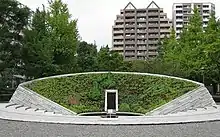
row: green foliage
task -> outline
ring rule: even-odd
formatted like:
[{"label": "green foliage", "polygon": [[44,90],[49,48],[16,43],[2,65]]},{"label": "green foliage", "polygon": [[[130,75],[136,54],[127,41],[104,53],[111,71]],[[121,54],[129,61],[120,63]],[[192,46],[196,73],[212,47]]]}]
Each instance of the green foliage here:
[{"label": "green foliage", "polygon": [[194,14],[190,17],[189,24],[185,26],[179,38],[176,40],[175,34],[176,33],[172,32],[170,38],[165,40],[163,43],[162,61],[164,65],[170,65],[171,70],[169,75],[174,75],[191,79],[198,81],[202,81],[203,74],[205,77],[205,84],[209,84],[213,82],[216,83],[220,82],[219,76],[220,76],[219,66],[220,62],[219,60],[220,56],[220,45],[219,47],[220,41],[219,42],[220,35],[220,31],[218,22],[217,22],[214,13],[210,19],[207,28],[203,30],[202,18],[197,8],[194,9]]},{"label": "green foliage", "polygon": [[130,112],[130,108],[129,104],[125,103],[123,103],[119,105],[119,110],[122,112]]},{"label": "green foliage", "polygon": [[[198,85],[188,82],[180,80],[170,78],[166,78],[151,76],[136,75],[128,74],[123,74],[106,73],[102,74],[93,74],[79,75],[67,77],[58,78],[36,81],[26,86],[36,92],[70,109],[79,113],[85,112],[98,111],[103,111],[104,107],[104,89],[117,89],[119,92],[119,111],[125,111],[134,112],[145,113],[174,99],[178,97],[191,90],[195,89]],[[70,96],[76,97],[76,93],[78,95],[79,103],[80,104],[70,105],[69,106],[67,98]]]},{"label": "green foliage", "polygon": [[216,19],[214,14],[213,13],[208,23],[208,25],[206,29],[205,28],[204,46],[204,53],[205,59],[204,64],[205,64],[203,72],[206,77],[206,80],[212,81],[215,83],[220,83],[220,38],[220,25],[218,21]]},{"label": "green foliage", "polygon": [[11,83],[13,76],[20,73],[21,57],[20,51],[22,46],[21,42],[23,38],[22,34],[24,29],[28,24],[28,19],[30,15],[30,11],[29,8],[19,3],[18,1],[14,0],[1,0],[0,3],[0,84],[0,88],[4,88],[7,86],[11,86]]},{"label": "green foliage", "polygon": [[102,47],[98,53],[97,58],[98,65],[99,67],[99,71],[126,71],[127,69],[125,65],[124,66],[123,58],[120,54],[110,51],[109,47],[107,45],[106,47]]},{"label": "green foliage", "polygon": [[71,73],[76,71],[76,60],[75,56],[78,43],[78,37],[77,22],[76,20],[72,20],[66,4],[65,4],[60,0],[56,0],[54,1],[50,1],[48,11],[43,6],[43,10],[38,9],[33,14],[30,26],[24,31],[24,38],[22,52],[22,60],[24,64],[23,69],[24,69],[24,73],[29,79],[43,77],[58,74]]},{"label": "green foliage", "polygon": [[89,72],[98,70],[97,56],[97,52],[96,45],[91,44],[87,44],[89,43],[82,41],[84,42],[80,42],[78,47],[77,50],[77,64],[78,72]]},{"label": "green foliage", "polygon": [[77,20],[73,20],[71,19],[71,15],[68,10],[67,4],[64,3],[60,0],[53,0],[49,2],[49,7],[48,9],[46,18],[47,22],[47,28],[49,32],[52,39],[52,45],[54,49],[54,60],[55,64],[57,64],[62,68],[62,72],[65,73],[73,72],[75,63],[75,56],[78,43],[78,35],[77,24]]}]

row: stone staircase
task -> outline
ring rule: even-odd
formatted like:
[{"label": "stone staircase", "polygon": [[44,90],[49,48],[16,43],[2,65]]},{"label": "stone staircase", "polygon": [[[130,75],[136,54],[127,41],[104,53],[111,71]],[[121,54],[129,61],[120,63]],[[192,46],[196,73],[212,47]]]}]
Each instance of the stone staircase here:
[{"label": "stone staircase", "polygon": [[58,113],[48,111],[46,110],[35,108],[29,107],[24,105],[9,103],[3,103],[2,105],[1,103],[0,109],[1,111],[1,109],[5,111],[12,112],[12,113],[14,112],[19,113],[23,113],[37,115],[63,115]]},{"label": "stone staircase", "polygon": [[193,108],[186,111],[177,112],[168,114],[166,115],[173,116],[179,116],[188,115],[203,114],[211,113],[220,112],[220,106],[218,105],[214,105],[212,106],[197,108]]}]

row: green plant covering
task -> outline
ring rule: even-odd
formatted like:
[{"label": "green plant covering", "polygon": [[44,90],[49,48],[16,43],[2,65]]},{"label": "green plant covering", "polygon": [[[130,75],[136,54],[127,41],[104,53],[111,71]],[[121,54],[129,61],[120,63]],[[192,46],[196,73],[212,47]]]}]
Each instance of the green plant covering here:
[{"label": "green plant covering", "polygon": [[[194,89],[198,87],[199,85],[189,82],[172,78],[159,77],[153,76],[130,74],[101,73],[103,74],[82,74],[73,76],[57,78],[53,78],[35,81],[30,84],[26,85],[30,89],[57,103],[77,113],[87,112],[104,111],[104,103],[105,89],[117,89],[119,96],[119,111],[129,112],[144,113],[148,112]],[[70,97],[74,97],[75,100],[71,100],[76,104],[71,104],[69,100]]]}]

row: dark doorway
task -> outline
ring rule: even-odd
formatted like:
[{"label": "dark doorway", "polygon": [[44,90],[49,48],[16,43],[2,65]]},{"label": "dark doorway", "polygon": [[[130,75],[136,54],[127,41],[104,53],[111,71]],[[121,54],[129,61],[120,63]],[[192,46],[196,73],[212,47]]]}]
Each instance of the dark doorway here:
[{"label": "dark doorway", "polygon": [[116,107],[116,93],[107,93],[107,109],[114,109],[115,111]]}]

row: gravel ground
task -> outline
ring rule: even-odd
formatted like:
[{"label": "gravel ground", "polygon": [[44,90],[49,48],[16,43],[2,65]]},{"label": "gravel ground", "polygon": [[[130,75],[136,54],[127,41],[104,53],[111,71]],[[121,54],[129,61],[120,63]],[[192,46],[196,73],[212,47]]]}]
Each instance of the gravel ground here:
[{"label": "gravel ground", "polygon": [[127,126],[123,125],[119,126],[86,125],[70,125],[56,124],[38,123],[22,122],[2,120],[0,118],[0,137],[220,137],[220,121],[213,122],[199,123],[184,124],[162,125],[147,125]]}]

